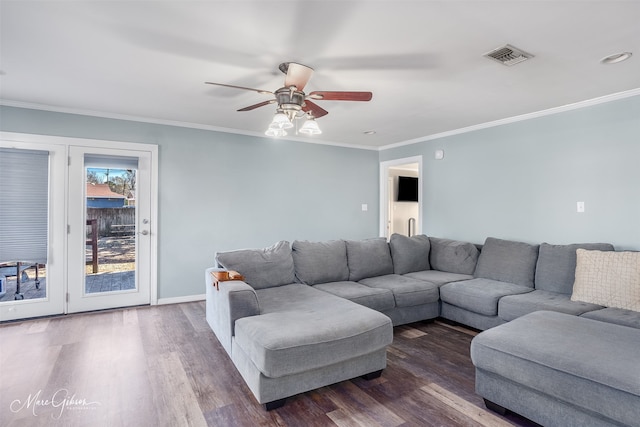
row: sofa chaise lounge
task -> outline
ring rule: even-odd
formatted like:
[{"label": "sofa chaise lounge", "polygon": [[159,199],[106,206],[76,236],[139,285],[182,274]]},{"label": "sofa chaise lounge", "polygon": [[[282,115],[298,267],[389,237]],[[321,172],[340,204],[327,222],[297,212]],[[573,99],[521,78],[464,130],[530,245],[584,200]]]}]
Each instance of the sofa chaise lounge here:
[{"label": "sofa chaise lounge", "polygon": [[386,347],[393,341],[392,321],[380,312],[309,286],[295,282],[291,247],[286,241],[269,248],[221,253],[217,255],[218,262],[228,268],[242,272],[246,282],[238,281],[221,282],[214,288],[212,274],[217,268],[207,269],[206,316],[208,322],[257,400],[269,411],[283,405],[287,397],[355,377],[376,378],[386,366]]},{"label": "sofa chaise lounge", "polygon": [[484,331],[472,340],[471,354],[476,370],[476,392],[484,398],[487,407],[502,414],[508,409],[547,427],[571,427],[640,426],[640,330],[559,312],[537,311],[518,318],[509,323]]}]

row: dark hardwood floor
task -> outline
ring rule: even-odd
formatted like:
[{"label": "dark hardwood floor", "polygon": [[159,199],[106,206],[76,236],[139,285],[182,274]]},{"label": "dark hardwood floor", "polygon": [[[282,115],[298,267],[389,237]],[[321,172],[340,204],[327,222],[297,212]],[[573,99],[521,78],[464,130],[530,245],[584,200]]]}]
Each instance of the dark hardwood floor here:
[{"label": "dark hardwood floor", "polygon": [[267,413],[255,400],[205,321],[204,301],[171,305],[133,308],[33,320],[0,325],[0,426],[11,426],[344,426],[534,426],[531,422],[512,414],[503,417],[486,410],[480,397],[474,393],[474,369],[469,357],[469,344],[475,332],[440,322],[422,322],[395,328],[394,344],[388,350],[388,366],[380,378],[368,381],[360,378],[326,387],[290,398],[284,407]]}]

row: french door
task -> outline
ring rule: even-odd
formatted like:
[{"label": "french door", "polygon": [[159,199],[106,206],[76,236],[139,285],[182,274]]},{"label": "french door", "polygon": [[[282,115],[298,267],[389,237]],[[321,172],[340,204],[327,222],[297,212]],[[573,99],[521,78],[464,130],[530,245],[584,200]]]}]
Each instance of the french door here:
[{"label": "french door", "polygon": [[[33,137],[23,138],[14,134],[0,133],[0,207],[0,243],[2,247],[0,259],[0,321],[11,320],[64,313],[66,231],[65,227],[67,147],[59,141],[41,141]],[[44,228],[44,257],[34,255],[38,250],[31,250],[33,231]],[[35,193],[35,200],[43,203],[44,215],[37,218],[30,218]],[[28,183],[36,174],[40,179],[39,183]],[[31,158],[34,154],[44,160],[38,162]]]},{"label": "french door", "polygon": [[[4,132],[0,132],[0,321],[135,305],[157,304],[156,239],[158,147],[153,145]],[[120,206],[113,209],[95,209],[95,202],[101,195],[108,200],[116,199]],[[109,176],[99,181],[96,172],[107,169]],[[99,187],[105,192],[96,195],[94,190]]]},{"label": "french door", "polygon": [[68,253],[68,274],[67,309],[69,313],[127,306],[149,304],[151,300],[152,262],[152,240],[155,235],[155,221],[152,205],[152,152],[144,150],[70,146],[69,153]]}]

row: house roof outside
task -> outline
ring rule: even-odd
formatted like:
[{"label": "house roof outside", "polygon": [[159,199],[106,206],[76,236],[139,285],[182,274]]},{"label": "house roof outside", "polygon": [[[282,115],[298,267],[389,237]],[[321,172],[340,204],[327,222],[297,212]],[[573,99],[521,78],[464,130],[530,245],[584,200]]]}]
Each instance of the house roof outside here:
[{"label": "house roof outside", "polygon": [[108,184],[100,184],[86,183],[86,198],[98,198],[121,199],[125,199],[124,195],[113,192],[109,187]]}]

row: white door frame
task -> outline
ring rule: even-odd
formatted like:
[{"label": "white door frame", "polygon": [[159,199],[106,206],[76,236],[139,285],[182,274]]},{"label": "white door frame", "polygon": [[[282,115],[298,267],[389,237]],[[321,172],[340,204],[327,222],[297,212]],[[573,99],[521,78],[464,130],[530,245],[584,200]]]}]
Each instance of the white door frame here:
[{"label": "white door frame", "polygon": [[[151,231],[151,225],[155,223],[151,215],[151,152],[147,150],[134,150],[129,145],[124,149],[71,145],[69,149],[69,187],[68,220],[69,227],[67,260],[68,270],[67,312],[71,313],[128,306],[150,304],[150,292],[151,288],[150,271],[151,236],[156,236]],[[129,290],[87,293],[86,288],[85,260],[86,222],[86,170],[85,159],[87,155],[109,158],[138,158],[138,164],[136,178],[136,187],[135,250],[136,254],[135,275],[135,288]]]},{"label": "white door frame", "polygon": [[[55,152],[55,158],[64,165],[64,172],[51,178],[56,181],[51,183],[53,193],[51,202],[56,204],[55,215],[52,220],[50,230],[52,242],[49,250],[52,261],[60,263],[55,270],[56,274],[56,280],[61,284],[63,289],[57,289],[54,298],[57,303],[64,300],[64,296],[68,291],[68,268],[66,264],[68,237],[66,230],[68,223],[68,166],[67,159],[70,146],[81,146],[97,148],[109,148],[127,150],[147,151],[151,153],[150,190],[151,194],[150,207],[150,279],[150,304],[155,306],[158,302],[157,261],[158,205],[158,146],[154,144],[131,143],[125,142],[32,134],[26,134],[0,131],[0,139],[5,145],[10,147],[19,145],[23,147],[33,146],[34,148],[51,151],[50,146],[58,146]],[[36,300],[25,300],[17,302],[6,307],[0,307],[0,320],[7,320],[62,313],[68,313],[68,306],[66,302],[60,307],[49,313],[33,313],[28,307],[34,306]],[[63,207],[59,208],[60,203]]]},{"label": "white door frame", "polygon": [[389,186],[388,181],[389,169],[394,166],[411,163],[418,163],[418,206],[419,218],[417,222],[416,234],[421,234],[423,226],[422,214],[423,212],[423,155],[409,157],[380,162],[380,178],[379,182],[380,192],[380,206],[379,210],[380,214],[380,226],[379,231],[381,237],[385,237],[389,218],[388,212],[390,200],[389,199]]}]

